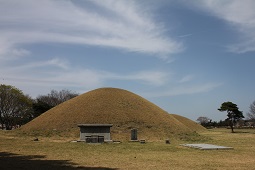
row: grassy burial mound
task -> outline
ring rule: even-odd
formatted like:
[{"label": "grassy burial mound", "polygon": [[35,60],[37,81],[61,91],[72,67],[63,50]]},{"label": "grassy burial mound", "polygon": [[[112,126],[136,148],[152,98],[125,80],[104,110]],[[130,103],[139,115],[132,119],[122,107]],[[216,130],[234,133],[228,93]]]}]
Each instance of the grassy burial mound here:
[{"label": "grassy burial mound", "polygon": [[198,131],[205,130],[205,128],[199,124],[185,117],[179,115],[173,114],[170,115],[172,116],[179,121],[185,125],[186,127],[195,131]]},{"label": "grassy burial mound", "polygon": [[178,134],[186,133],[191,133],[196,130],[198,130],[197,125],[192,126],[185,125],[185,122],[179,120],[173,115],[169,114],[154,104],[143,98],[135,94],[125,90],[114,88],[101,88],[83,94],[78,96],[55,107],[36,118],[21,128],[22,131],[28,133],[34,133],[44,135],[48,134],[49,135],[56,134],[68,137],[79,137],[79,129],[76,124],[114,124],[111,129],[112,139],[115,140],[130,140],[130,131],[133,127],[138,129],[138,139],[155,140],[163,140],[166,138],[172,137]]}]

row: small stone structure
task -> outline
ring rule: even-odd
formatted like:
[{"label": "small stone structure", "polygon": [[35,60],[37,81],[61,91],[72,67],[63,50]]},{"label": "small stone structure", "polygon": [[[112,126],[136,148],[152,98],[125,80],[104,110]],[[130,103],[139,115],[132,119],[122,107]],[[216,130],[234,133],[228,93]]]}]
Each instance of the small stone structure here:
[{"label": "small stone structure", "polygon": [[137,129],[132,129],[131,132],[131,141],[137,141]]},{"label": "small stone structure", "polygon": [[145,144],[147,142],[143,139],[141,140],[140,141],[141,144]]},{"label": "small stone structure", "polygon": [[215,145],[209,144],[179,144],[182,146],[189,147],[202,150],[220,150],[229,149],[233,149],[233,147],[228,147]]},{"label": "small stone structure", "polygon": [[168,139],[166,139],[165,142],[166,144],[170,144],[170,140]]},{"label": "small stone structure", "polygon": [[80,129],[80,141],[85,141],[87,143],[98,143],[109,142],[111,141],[110,130],[110,128],[114,125],[110,124],[78,124],[78,126]]}]

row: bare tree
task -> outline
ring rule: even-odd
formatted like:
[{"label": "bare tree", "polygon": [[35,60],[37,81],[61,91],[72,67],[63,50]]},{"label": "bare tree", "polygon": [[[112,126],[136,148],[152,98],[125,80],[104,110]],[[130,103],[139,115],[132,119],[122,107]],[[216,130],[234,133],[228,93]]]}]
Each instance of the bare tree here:
[{"label": "bare tree", "polygon": [[205,117],[201,116],[197,118],[197,122],[202,125],[204,125],[210,122],[211,120],[207,117]]},{"label": "bare tree", "polygon": [[64,102],[77,96],[78,96],[78,94],[69,90],[64,89],[60,91],[52,90],[51,91],[49,94],[45,95],[41,95],[37,97],[37,100],[45,103],[52,107],[54,107]]},{"label": "bare tree", "polygon": [[248,113],[247,112],[247,117],[251,120],[255,121],[255,101],[251,104],[250,105],[250,109]]},{"label": "bare tree", "polygon": [[65,89],[60,91],[52,90],[51,91],[49,94],[45,95],[40,95],[34,100],[33,105],[33,118],[37,117],[38,116],[52,108],[60,104],[77,96],[78,96],[78,94],[69,90],[65,90]]}]

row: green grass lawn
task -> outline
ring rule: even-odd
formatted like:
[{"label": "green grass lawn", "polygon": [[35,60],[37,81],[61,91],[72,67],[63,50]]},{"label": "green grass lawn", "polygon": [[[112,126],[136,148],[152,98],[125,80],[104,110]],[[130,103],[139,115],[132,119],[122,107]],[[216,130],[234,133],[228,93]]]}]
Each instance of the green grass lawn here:
[{"label": "green grass lawn", "polygon": [[173,140],[170,145],[163,142],[149,142],[145,144],[136,143],[104,144],[99,145],[82,143],[82,142],[71,143],[69,139],[57,137],[52,138],[39,137],[39,141],[32,141],[33,137],[29,136],[23,136],[11,131],[0,131],[0,169],[49,169],[125,169],[194,169],[204,169],[211,170],[220,169],[224,170],[243,169],[254,169],[255,161],[255,129],[236,130],[237,133],[230,133],[230,129],[212,129],[199,134],[206,137],[204,143],[233,147],[233,150],[199,150],[183,147],[178,144],[185,143],[200,143],[202,142]]}]

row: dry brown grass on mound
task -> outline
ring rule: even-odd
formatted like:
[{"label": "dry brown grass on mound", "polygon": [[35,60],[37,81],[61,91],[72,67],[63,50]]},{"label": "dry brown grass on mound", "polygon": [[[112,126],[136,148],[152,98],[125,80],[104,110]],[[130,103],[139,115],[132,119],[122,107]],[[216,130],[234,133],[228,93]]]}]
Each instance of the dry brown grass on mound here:
[{"label": "dry brown grass on mound", "polygon": [[199,124],[185,117],[179,115],[173,114],[170,115],[172,116],[182,123],[190,129],[194,130],[195,131],[203,131],[207,129],[205,128]]},{"label": "dry brown grass on mound", "polygon": [[111,130],[113,139],[128,140],[130,137],[130,128],[138,128],[139,137],[149,140],[157,140],[183,133],[187,133],[195,131],[192,126],[187,126],[173,116],[169,114],[154,104],[143,98],[135,94],[125,90],[113,88],[101,88],[85,93],[59,105],[48,111],[43,114],[22,127],[21,130],[28,133],[37,132],[35,133],[45,134],[49,133],[69,136],[74,136],[78,137],[79,131],[77,124],[85,123],[88,124],[98,123],[107,124],[113,124]]}]

